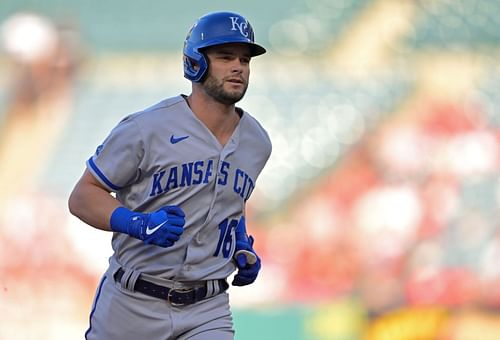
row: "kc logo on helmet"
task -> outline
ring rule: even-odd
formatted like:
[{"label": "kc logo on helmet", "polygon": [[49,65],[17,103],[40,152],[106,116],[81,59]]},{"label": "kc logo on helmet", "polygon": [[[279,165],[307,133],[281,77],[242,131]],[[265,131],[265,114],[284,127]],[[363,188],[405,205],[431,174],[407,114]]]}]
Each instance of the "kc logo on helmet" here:
[{"label": "kc logo on helmet", "polygon": [[239,30],[239,31],[244,37],[248,37],[249,33],[248,32],[248,21],[243,22],[239,22],[240,17],[230,17],[232,25],[231,31],[234,31]]}]

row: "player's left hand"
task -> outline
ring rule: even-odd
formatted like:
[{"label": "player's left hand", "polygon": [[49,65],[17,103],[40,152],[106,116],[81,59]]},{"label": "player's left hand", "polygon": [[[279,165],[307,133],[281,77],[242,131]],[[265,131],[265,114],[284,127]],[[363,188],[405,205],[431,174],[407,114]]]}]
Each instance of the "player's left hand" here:
[{"label": "player's left hand", "polygon": [[238,271],[233,280],[232,285],[237,286],[244,286],[253,283],[256,279],[261,268],[261,261],[253,248],[254,240],[253,236],[246,236],[245,217],[242,217],[236,228],[236,239],[235,254],[234,258]]}]

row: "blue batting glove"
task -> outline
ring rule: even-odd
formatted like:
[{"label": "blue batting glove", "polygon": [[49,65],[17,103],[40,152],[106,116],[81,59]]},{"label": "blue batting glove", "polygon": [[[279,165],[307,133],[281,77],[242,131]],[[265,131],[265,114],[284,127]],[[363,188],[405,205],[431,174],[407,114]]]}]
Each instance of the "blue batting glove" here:
[{"label": "blue batting glove", "polygon": [[131,211],[127,208],[121,207],[116,208],[111,215],[110,224],[112,230],[118,232],[124,233],[141,240],[147,244],[153,244],[162,247],[170,247],[179,239],[184,230],[185,219],[185,215],[181,208],[177,206],[165,206],[152,213],[140,213]]},{"label": "blue batting glove", "polygon": [[252,236],[247,236],[245,222],[245,218],[242,216],[235,230],[236,242],[234,257],[238,271],[233,280],[232,285],[237,286],[244,286],[253,283],[256,279],[261,268],[261,261],[254,250],[253,247],[254,240]]}]

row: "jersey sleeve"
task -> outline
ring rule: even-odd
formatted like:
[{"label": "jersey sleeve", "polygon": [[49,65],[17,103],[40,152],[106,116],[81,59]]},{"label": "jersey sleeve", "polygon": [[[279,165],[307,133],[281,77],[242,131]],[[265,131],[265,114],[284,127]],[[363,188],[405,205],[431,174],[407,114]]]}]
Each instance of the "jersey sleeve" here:
[{"label": "jersey sleeve", "polygon": [[110,133],[106,138],[102,144],[98,146],[95,153],[87,162],[87,167],[96,178],[106,187],[112,192],[116,192],[134,182],[140,176],[141,170],[140,164],[144,155],[144,144],[137,123],[129,116],[121,121]]}]

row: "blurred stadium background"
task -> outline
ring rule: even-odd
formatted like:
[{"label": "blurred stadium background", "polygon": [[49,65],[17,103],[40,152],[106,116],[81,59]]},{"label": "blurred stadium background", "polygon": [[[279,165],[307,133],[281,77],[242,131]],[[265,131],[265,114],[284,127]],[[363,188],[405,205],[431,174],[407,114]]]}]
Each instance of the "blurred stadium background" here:
[{"label": "blurred stadium background", "polygon": [[274,146],[273,154],[249,203],[249,225],[264,263],[262,274],[254,286],[231,290],[237,339],[296,340],[500,339],[500,227],[498,221],[500,205],[500,0],[352,0],[196,1],[187,3],[166,1],[126,1],[2,0],[0,7],[1,40],[0,83],[0,339],[81,339],[85,333],[94,290],[110,255],[109,235],[86,226],[67,213],[66,198],[84,169],[84,162],[120,118],[169,96],[191,91],[189,82],[182,77],[181,49],[185,34],[196,18],[212,10],[235,10],[246,16],[253,24],[258,41],[269,49],[269,54],[252,61],[251,87],[241,105],[259,119],[270,133]]}]

